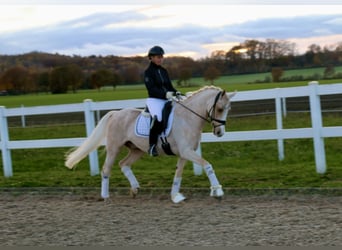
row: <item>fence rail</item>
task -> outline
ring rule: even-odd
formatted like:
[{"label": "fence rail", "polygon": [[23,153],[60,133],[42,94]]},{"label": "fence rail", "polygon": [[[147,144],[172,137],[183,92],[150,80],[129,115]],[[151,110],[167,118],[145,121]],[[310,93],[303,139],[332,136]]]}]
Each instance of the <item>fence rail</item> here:
[{"label": "fence rail", "polygon": [[[308,86],[298,87],[269,89],[265,90],[244,91],[240,92],[233,98],[232,102],[251,101],[256,100],[275,99],[276,121],[276,129],[270,130],[242,131],[230,132],[219,138],[209,133],[202,133],[201,142],[219,142],[240,141],[263,140],[277,140],[278,144],[278,156],[279,160],[284,159],[284,139],[308,138],[312,138],[314,143],[314,148],[316,169],[317,173],[325,173],[326,169],[326,164],[324,142],[324,138],[329,137],[342,137],[342,126],[330,127],[323,127],[320,96],[327,95],[342,94],[342,83],[324,85],[320,85],[316,82],[310,82]],[[10,117],[30,115],[52,114],[82,112],[84,113],[87,136],[89,136],[96,124],[95,120],[96,112],[103,110],[110,110],[131,107],[142,108],[145,104],[145,99],[137,99],[133,100],[127,100],[100,102],[93,102],[90,100],[86,100],[82,103],[78,104],[54,105],[33,107],[7,108],[0,106],[0,147],[2,154],[3,170],[5,178],[13,176],[11,156],[11,150],[19,149],[40,148],[69,147],[79,146],[86,138],[71,138],[28,140],[17,140],[13,141],[9,140],[9,134],[7,118]],[[306,128],[283,129],[282,124],[282,115],[286,110],[284,107],[284,98],[295,97],[301,97],[308,96],[310,101],[310,108],[312,128]],[[95,149],[89,156],[91,176],[99,174],[99,167],[97,151]],[[200,146],[197,152],[200,153]],[[195,168],[199,166],[193,166],[196,173]]]}]

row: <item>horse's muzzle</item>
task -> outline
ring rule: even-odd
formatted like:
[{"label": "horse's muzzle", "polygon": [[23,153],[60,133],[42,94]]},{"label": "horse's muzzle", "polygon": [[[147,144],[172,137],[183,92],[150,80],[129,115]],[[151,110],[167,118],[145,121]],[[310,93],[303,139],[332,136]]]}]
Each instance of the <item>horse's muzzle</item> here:
[{"label": "horse's muzzle", "polygon": [[213,130],[213,134],[218,137],[222,137],[224,135],[225,131],[225,128],[222,124],[221,126],[215,127]]}]

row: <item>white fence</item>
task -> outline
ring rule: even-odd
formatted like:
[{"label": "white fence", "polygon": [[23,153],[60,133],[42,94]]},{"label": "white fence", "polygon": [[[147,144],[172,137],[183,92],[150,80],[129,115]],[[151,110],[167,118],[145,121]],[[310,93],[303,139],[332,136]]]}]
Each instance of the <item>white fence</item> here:
[{"label": "white fence", "polygon": [[[218,142],[241,141],[272,140],[277,140],[278,144],[278,154],[279,160],[284,159],[284,139],[309,138],[313,138],[316,168],[317,173],[325,173],[326,169],[326,164],[324,142],[324,138],[329,137],[342,137],[342,126],[328,127],[323,127],[320,97],[321,95],[342,94],[342,84],[338,84],[320,85],[316,82],[311,82],[308,86],[287,88],[280,88],[263,90],[247,91],[238,92],[231,102],[271,99],[275,99],[276,119],[276,129],[272,130],[265,130],[228,132],[223,136],[219,138],[210,133],[202,133],[201,142]],[[3,170],[5,178],[13,175],[11,156],[11,150],[17,149],[40,148],[69,147],[79,146],[83,142],[85,138],[68,138],[52,139],[30,140],[20,140],[10,141],[9,136],[7,117],[29,115],[52,114],[75,112],[84,112],[87,136],[89,136],[95,125],[95,112],[102,110],[122,109],[128,107],[143,107],[145,104],[145,99],[138,99],[134,100],[127,100],[103,102],[94,102],[85,99],[84,103],[76,104],[13,108],[7,109],[0,105],[0,147],[2,154]],[[306,128],[283,129],[282,124],[282,99],[289,97],[300,97],[303,96],[309,96],[312,127]],[[97,151],[93,151],[89,156],[91,176],[99,174],[99,164]]]}]

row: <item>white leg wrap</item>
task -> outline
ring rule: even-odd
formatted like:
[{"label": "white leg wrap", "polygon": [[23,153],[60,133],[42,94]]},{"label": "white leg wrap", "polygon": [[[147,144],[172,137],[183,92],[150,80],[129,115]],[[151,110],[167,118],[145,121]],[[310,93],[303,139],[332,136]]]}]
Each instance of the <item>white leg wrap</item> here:
[{"label": "white leg wrap", "polygon": [[121,168],[122,173],[124,174],[130,183],[132,189],[135,190],[139,188],[140,188],[140,186],[137,180],[130,167],[129,166],[125,166]]},{"label": "white leg wrap", "polygon": [[222,189],[222,186],[220,185],[216,186],[211,186],[211,189],[210,196],[215,197],[220,197],[224,195],[224,193]]},{"label": "white leg wrap", "polygon": [[107,176],[102,176],[101,189],[101,197],[104,198],[104,199],[109,198],[109,177]]},{"label": "white leg wrap", "polygon": [[204,169],[209,179],[211,186],[218,186],[220,185],[215,174],[214,170],[210,164],[209,164],[205,166]]},{"label": "white leg wrap", "polygon": [[178,203],[186,199],[181,193],[177,193],[173,195],[171,195],[171,198],[174,203]]},{"label": "white leg wrap", "polygon": [[179,193],[180,188],[182,179],[181,177],[175,177],[173,181],[172,189],[171,192],[171,196],[173,195],[177,195],[175,194]]}]

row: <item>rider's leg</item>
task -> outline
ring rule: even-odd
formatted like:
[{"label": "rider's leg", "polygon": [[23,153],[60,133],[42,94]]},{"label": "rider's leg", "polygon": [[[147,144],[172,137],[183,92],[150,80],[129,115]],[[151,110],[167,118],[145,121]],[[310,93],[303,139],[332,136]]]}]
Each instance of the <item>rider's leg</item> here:
[{"label": "rider's leg", "polygon": [[147,98],[147,99],[146,103],[149,109],[150,113],[153,118],[151,125],[150,131],[149,142],[149,148],[148,153],[153,156],[157,156],[158,154],[156,149],[157,141],[159,136],[162,124],[161,125],[162,117],[162,110],[165,104],[166,100],[164,100],[156,98]]},{"label": "rider's leg", "polygon": [[149,155],[154,156],[158,156],[158,153],[156,147],[161,128],[162,123],[158,121],[157,117],[155,116],[152,121],[151,124],[150,132],[149,137],[149,149],[148,151]]}]

